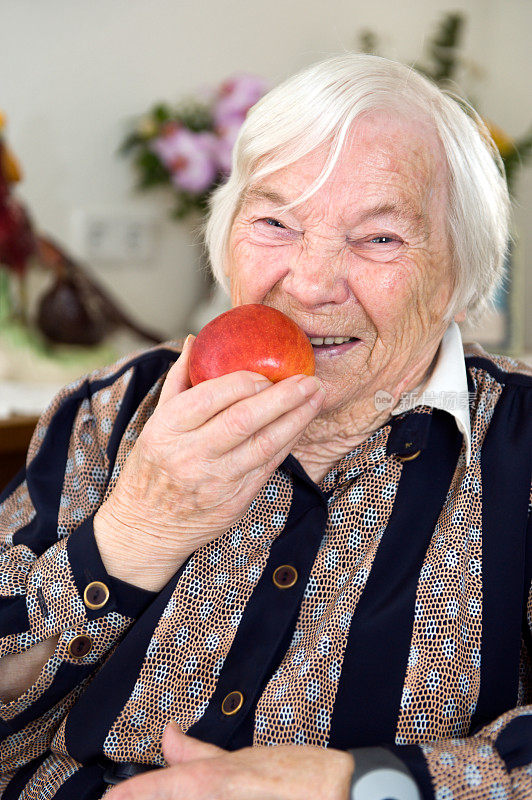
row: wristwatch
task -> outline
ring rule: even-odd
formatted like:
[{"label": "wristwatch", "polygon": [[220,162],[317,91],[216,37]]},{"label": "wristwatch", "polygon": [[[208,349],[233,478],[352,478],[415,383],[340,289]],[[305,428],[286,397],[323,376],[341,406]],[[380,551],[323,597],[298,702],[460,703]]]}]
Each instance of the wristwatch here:
[{"label": "wristwatch", "polygon": [[350,792],[350,800],[423,800],[417,783],[404,763],[391,752],[381,747],[353,748],[349,751],[355,760],[355,767],[352,778]]}]

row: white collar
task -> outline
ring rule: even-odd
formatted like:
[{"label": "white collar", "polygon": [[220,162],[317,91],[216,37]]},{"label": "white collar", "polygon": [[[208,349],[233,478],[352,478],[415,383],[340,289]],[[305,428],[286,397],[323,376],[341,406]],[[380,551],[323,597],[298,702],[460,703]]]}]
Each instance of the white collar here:
[{"label": "white collar", "polygon": [[440,343],[432,373],[421,393],[417,394],[416,390],[402,394],[398,405],[391,411],[391,415],[396,415],[416,406],[425,405],[446,411],[454,417],[458,428],[465,439],[466,445],[466,464],[469,465],[471,453],[471,434],[469,404],[469,395],[463,346],[459,326],[453,320],[447,329]]}]

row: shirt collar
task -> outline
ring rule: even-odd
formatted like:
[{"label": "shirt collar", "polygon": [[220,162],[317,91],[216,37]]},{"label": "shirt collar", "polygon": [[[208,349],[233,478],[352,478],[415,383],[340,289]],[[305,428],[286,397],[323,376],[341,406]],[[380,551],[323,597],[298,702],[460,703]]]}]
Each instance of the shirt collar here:
[{"label": "shirt collar", "polygon": [[397,406],[391,411],[391,415],[397,415],[417,406],[424,405],[446,411],[454,417],[458,428],[465,440],[466,446],[466,464],[469,465],[471,453],[471,432],[469,406],[469,394],[463,346],[460,330],[457,323],[452,321],[447,329],[440,343],[436,356],[436,360],[431,374],[422,391],[418,393],[416,389],[411,392],[403,393]]}]

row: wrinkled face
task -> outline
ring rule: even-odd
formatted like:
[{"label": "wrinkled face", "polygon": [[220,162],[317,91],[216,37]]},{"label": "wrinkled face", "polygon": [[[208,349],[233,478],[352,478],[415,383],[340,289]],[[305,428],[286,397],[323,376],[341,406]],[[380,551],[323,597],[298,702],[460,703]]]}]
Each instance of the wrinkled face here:
[{"label": "wrinkled face", "polygon": [[[447,193],[445,160],[440,143],[429,126],[379,112],[355,123],[332,175],[310,199],[283,213],[277,208],[299,198],[320,173],[328,151],[324,147],[251,185],[235,218],[230,235],[229,275],[233,305],[261,303],[277,308],[293,319],[313,340],[317,373],[327,392],[325,410],[344,409],[369,398],[379,389],[389,390],[408,381],[436,349],[446,327],[442,317],[452,293],[451,257],[446,226]],[[330,337],[349,341],[329,342]]]}]

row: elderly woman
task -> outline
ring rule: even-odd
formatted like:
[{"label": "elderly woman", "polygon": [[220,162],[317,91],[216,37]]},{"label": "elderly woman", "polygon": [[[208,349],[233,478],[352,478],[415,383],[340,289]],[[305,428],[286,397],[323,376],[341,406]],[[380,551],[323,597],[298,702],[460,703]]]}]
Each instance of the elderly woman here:
[{"label": "elderly woman", "polygon": [[347,54],[313,66],[273,90],[250,112],[235,148],[233,175],[215,194],[206,231],[214,273],[230,287],[232,304],[261,303],[281,310],[298,323],[314,344],[317,378],[295,376],[274,385],[258,374],[240,371],[191,387],[188,374],[190,339],[181,350],[172,342],[122,360],[65,388],[42,416],[32,440],[25,469],[5,491],[0,508],[3,539],[0,679],[2,746],[1,797],[72,799],[294,800],[531,798],[532,775],[532,531],[528,529],[532,440],[532,375],[523,364],[462,344],[456,321],[482,313],[500,282],[508,232],[508,195],[490,141],[475,115],[406,67],[375,57]]}]

